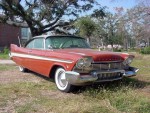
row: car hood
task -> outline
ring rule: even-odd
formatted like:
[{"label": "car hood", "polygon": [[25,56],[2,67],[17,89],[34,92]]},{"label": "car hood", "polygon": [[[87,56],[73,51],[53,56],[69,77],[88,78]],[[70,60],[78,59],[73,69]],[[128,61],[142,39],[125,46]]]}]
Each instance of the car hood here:
[{"label": "car hood", "polygon": [[93,58],[94,62],[105,61],[123,61],[125,58],[126,56],[127,58],[128,54],[124,54],[115,52],[105,51],[99,51],[91,49],[62,49],[58,50],[55,50],[60,53],[62,52],[62,54],[67,53],[67,54],[71,54],[75,56],[80,56],[82,57],[87,56],[91,56]]}]

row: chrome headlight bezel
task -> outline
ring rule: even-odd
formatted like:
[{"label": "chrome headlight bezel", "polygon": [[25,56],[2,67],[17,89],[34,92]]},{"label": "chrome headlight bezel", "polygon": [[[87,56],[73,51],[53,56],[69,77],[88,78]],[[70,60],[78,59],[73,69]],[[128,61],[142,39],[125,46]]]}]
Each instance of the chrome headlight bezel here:
[{"label": "chrome headlight bezel", "polygon": [[132,56],[130,56],[126,58],[123,62],[124,65],[130,65],[132,62],[134,57]]},{"label": "chrome headlight bezel", "polygon": [[76,62],[76,67],[79,69],[87,68],[90,67],[93,61],[93,58],[91,57],[84,57],[80,59]]}]

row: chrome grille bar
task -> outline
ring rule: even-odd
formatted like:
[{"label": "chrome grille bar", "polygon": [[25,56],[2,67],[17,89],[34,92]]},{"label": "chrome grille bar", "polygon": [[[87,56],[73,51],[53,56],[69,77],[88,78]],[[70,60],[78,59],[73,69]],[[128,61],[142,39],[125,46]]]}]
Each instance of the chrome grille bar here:
[{"label": "chrome grille bar", "polygon": [[119,69],[124,69],[124,67],[122,63],[120,62],[115,62],[111,63],[92,63],[92,68],[96,70],[106,70]]}]

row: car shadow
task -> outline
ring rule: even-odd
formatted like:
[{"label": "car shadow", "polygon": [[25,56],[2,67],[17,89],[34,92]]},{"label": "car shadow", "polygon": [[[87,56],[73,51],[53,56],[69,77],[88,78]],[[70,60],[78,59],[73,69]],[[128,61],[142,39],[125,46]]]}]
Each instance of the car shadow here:
[{"label": "car shadow", "polygon": [[104,89],[112,91],[116,92],[114,91],[119,90],[120,90],[126,87],[126,88],[137,89],[141,89],[149,85],[150,85],[150,82],[142,81],[135,78],[123,78],[123,79],[115,81],[109,82],[104,82],[96,84],[94,84],[86,86],[80,87],[77,91],[76,89],[73,93],[75,94],[82,93],[88,90],[89,89],[96,90],[98,92]]},{"label": "car shadow", "polygon": [[51,82],[55,82],[54,79],[50,78],[45,76],[32,71],[28,70],[28,73],[30,73],[35,76],[39,77],[43,79]]},{"label": "car shadow", "polygon": [[[149,85],[150,85],[150,82],[148,82],[136,79],[137,78],[123,78],[123,79],[115,81],[109,82],[103,82],[95,84],[84,86],[79,86],[75,87],[75,88],[72,92],[73,94],[77,94],[82,93],[89,89],[98,90],[96,91],[101,91],[102,89],[106,89],[112,91],[120,90],[125,87],[128,88],[137,89],[141,89]],[[54,79],[52,79],[48,77],[42,75],[34,72],[33,71],[29,71],[27,72],[34,74],[32,75],[37,76],[47,81],[53,82],[53,83],[55,82]]]}]

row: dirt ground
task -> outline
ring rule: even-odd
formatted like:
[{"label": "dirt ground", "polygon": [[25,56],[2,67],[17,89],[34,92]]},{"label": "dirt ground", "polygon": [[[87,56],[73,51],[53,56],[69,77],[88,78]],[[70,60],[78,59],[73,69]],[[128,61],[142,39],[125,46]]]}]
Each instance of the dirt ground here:
[{"label": "dirt ground", "polygon": [[[53,81],[48,81],[51,79],[42,76],[36,73],[30,71],[25,73],[19,71],[19,70],[18,66],[10,64],[3,64],[14,68],[11,69],[5,70],[0,70],[0,85],[12,84],[19,83],[26,83],[24,82],[31,83],[29,82],[33,83],[38,84],[45,82],[45,83],[50,82],[50,85],[51,83],[54,88],[55,86],[55,85]],[[16,98],[15,99],[12,103],[11,98],[9,101],[8,99],[7,105],[2,107],[0,106],[0,113],[17,113],[14,107],[15,106],[23,105],[31,101],[33,101],[31,100],[35,98],[34,97],[30,98],[22,97],[18,98],[16,94],[14,94],[10,97],[12,98]],[[41,95],[46,97],[47,96],[53,99],[58,99],[63,97],[65,98],[73,96],[75,94],[66,94],[61,92],[57,90],[45,90],[43,89],[39,92],[41,92]],[[39,107],[38,113],[45,113],[44,109]],[[0,96],[0,103],[1,105],[1,94]],[[23,91],[22,93],[24,93]],[[37,105],[36,107],[38,107]]]},{"label": "dirt ground", "polygon": [[10,83],[19,82],[23,82],[28,81],[38,83],[42,81],[43,81],[43,79],[35,75],[38,75],[32,72],[24,73],[23,73],[19,71],[18,66],[15,66],[15,68],[10,70],[0,71],[0,83],[3,84]]}]

